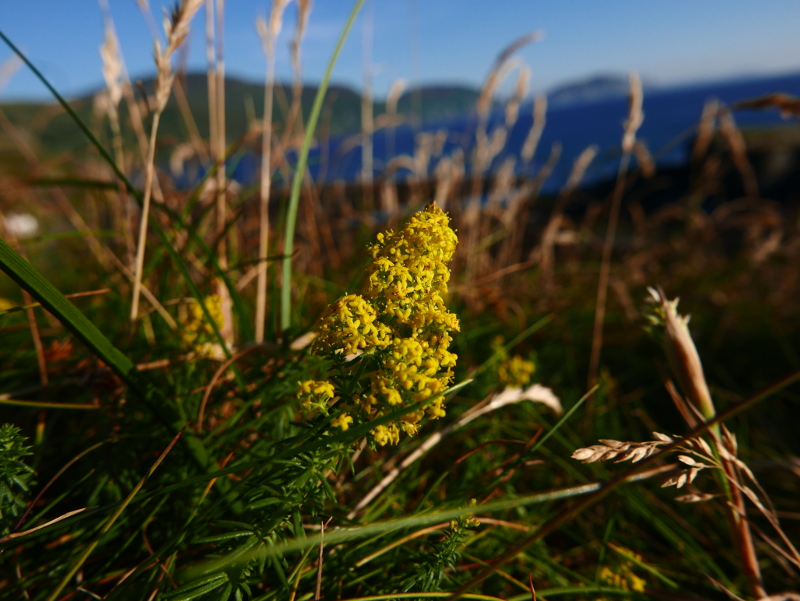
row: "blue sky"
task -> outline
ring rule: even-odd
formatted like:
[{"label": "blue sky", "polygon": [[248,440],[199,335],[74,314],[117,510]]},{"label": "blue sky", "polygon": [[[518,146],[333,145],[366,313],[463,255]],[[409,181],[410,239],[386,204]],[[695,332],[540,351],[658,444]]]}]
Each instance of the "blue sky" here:
[{"label": "blue sky", "polygon": [[[346,45],[334,73],[334,81],[360,87],[363,70],[363,20],[366,16],[374,24],[372,59],[375,96],[385,95],[394,80],[402,78],[414,83],[453,83],[479,86],[500,49],[517,37],[532,30],[543,30],[545,38],[518,53],[532,70],[532,90],[538,91],[599,73],[625,73],[636,69],[645,81],[666,85],[757,74],[800,71],[800,3],[796,0],[754,2],[750,0],[380,0],[369,0]],[[0,4],[0,29],[21,47],[63,93],[72,97],[102,86],[99,49],[103,36],[103,22],[98,0],[7,0]],[[271,3],[267,0],[227,0],[226,5],[225,52],[227,74],[263,81],[265,62],[253,22],[257,16],[267,16]],[[318,82],[352,5],[352,0],[315,0],[303,49],[304,78]],[[108,0],[128,70],[134,78],[152,73],[152,36],[134,0]],[[25,98],[48,99],[47,93],[31,75],[20,69],[0,94],[0,101]],[[203,11],[195,18],[189,53],[190,68],[205,69]],[[278,75],[289,76],[288,46],[295,19],[295,6],[290,4],[278,46]],[[160,23],[162,7],[173,3],[150,0],[150,5]],[[0,63],[12,54],[0,43]]]}]

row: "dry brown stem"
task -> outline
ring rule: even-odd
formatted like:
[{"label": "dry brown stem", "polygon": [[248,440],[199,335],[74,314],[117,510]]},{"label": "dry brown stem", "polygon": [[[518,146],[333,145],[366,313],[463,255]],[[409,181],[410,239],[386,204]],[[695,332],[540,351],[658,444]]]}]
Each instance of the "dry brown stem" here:
[{"label": "dry brown stem", "polygon": [[169,98],[174,77],[171,64],[172,57],[188,35],[190,21],[201,5],[202,0],[184,0],[175,10],[169,19],[165,17],[164,27],[167,38],[166,47],[162,53],[160,42],[155,40],[155,59],[157,70],[155,93],[155,104],[145,167],[146,171],[144,195],[137,246],[131,314],[132,322],[137,319],[146,241],[147,226],[155,171],[154,160],[157,132],[161,115]]},{"label": "dry brown stem", "polygon": [[259,237],[257,295],[255,327],[255,339],[258,343],[263,342],[266,316],[267,286],[267,259],[269,240],[269,201],[271,186],[272,162],[271,158],[272,138],[272,122],[275,70],[274,45],[282,27],[282,14],[289,0],[273,0],[269,24],[262,19],[257,20],[257,28],[267,61],[267,72],[265,88],[264,114],[262,120],[262,155],[259,218]]},{"label": "dry brown stem", "polygon": [[623,153],[613,194],[605,240],[603,248],[599,278],[591,352],[589,365],[588,384],[590,388],[595,383],[599,366],[602,344],[611,258],[628,167],[636,138],[636,132],[643,122],[644,116],[642,110],[642,88],[640,79],[636,73],[631,73],[630,77],[629,108],[629,114],[623,128],[622,149]]}]

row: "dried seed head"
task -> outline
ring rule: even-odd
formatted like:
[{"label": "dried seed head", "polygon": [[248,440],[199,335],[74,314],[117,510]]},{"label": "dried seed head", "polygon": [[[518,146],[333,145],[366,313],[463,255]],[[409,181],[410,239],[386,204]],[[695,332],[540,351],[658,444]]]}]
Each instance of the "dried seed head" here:
[{"label": "dried seed head", "polygon": [[524,163],[530,162],[534,155],[543,131],[546,122],[547,96],[542,94],[535,97],[533,108],[533,118],[532,125],[521,152],[521,157]]},{"label": "dried seed head", "polygon": [[519,71],[514,93],[512,97],[506,105],[506,127],[511,128],[516,122],[518,115],[520,104],[526,95],[528,91],[531,71],[528,67],[523,65]]},{"label": "dried seed head", "polygon": [[578,187],[584,176],[587,169],[599,151],[598,145],[591,145],[583,150],[574,163],[567,182],[561,192],[564,195],[568,195]]},{"label": "dried seed head", "polygon": [[675,497],[676,501],[687,503],[694,503],[707,501],[717,497],[719,495],[707,493],[691,493],[691,494]]},{"label": "dried seed head", "polygon": [[692,160],[696,161],[705,156],[713,138],[716,125],[717,116],[720,108],[719,101],[712,99],[706,102],[703,108],[700,120],[697,126],[697,134],[692,152]]},{"label": "dried seed head", "polygon": [[183,43],[188,35],[191,20],[202,5],[202,0],[184,0],[176,6],[170,15],[165,12],[164,21],[164,28],[167,39],[167,45],[163,52],[158,39],[154,43],[154,56],[157,68],[157,73],[155,94],[156,100],[156,112],[162,112],[166,106],[172,87],[174,76],[172,72],[171,61],[173,54]]},{"label": "dried seed head", "polygon": [[624,124],[624,134],[622,144],[623,152],[630,153],[633,149],[636,133],[643,121],[644,117],[642,110],[642,105],[643,97],[641,81],[637,73],[632,72],[629,77],[629,113],[628,118]]},{"label": "dried seed head", "polygon": [[392,85],[387,96],[386,103],[386,112],[389,114],[396,114],[399,100],[402,94],[407,87],[407,82],[403,79],[397,79]]},{"label": "dried seed head", "polygon": [[273,0],[268,24],[261,16],[257,17],[256,24],[257,30],[266,54],[270,57],[274,52],[274,44],[282,28],[284,10],[291,0]]},{"label": "dried seed head", "polygon": [[572,454],[572,458],[579,460],[585,463],[589,463],[614,459],[618,462],[627,461],[638,462],[656,453],[671,442],[661,440],[641,442],[625,442],[607,439],[600,439],[601,445],[594,445],[590,447],[578,449]]},{"label": "dried seed head", "polygon": [[118,41],[113,29],[106,26],[104,42],[100,48],[100,52],[103,64],[103,74],[108,90],[110,104],[115,108],[118,106],[122,96],[122,89],[121,84],[123,73],[122,65],[120,57]]},{"label": "dried seed head", "polygon": [[661,321],[664,328],[664,336],[665,351],[683,391],[705,419],[712,419],[715,414],[715,408],[705,378],[701,362],[688,328],[690,316],[682,316],[676,311],[679,299],[667,300],[662,290],[658,289],[648,288],[652,301],[658,304],[657,316],[651,317],[651,321]]}]

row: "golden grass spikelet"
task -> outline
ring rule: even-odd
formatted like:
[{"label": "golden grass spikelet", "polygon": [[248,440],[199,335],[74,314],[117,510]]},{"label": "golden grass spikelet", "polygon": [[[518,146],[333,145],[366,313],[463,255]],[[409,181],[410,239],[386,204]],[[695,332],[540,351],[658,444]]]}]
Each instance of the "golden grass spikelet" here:
[{"label": "golden grass spikelet", "polygon": [[535,97],[532,109],[533,117],[533,123],[531,128],[528,133],[520,155],[523,162],[528,163],[532,160],[544,129],[546,123],[547,101],[547,95],[541,94]]},{"label": "golden grass spikelet", "polygon": [[120,56],[118,40],[112,27],[106,27],[104,41],[100,48],[100,52],[103,64],[102,73],[108,89],[109,100],[115,111],[120,102],[122,97],[122,85],[123,69]]},{"label": "golden grass spikelet", "polygon": [[[600,439],[600,444],[578,449],[572,454],[572,458],[588,463],[613,460],[617,463],[625,461],[638,462],[662,450],[675,442],[674,438],[654,431],[652,434],[655,440],[642,442],[628,442],[606,439]],[[683,451],[678,456],[678,461],[687,467],[682,469],[663,483],[662,487],[676,486],[680,488],[693,482],[701,470],[708,468],[721,468],[709,445],[702,438],[694,438],[683,441],[676,447],[675,451]],[[749,471],[745,465],[744,470]],[[704,460],[699,462],[697,458]]]},{"label": "golden grass spikelet", "polygon": [[661,289],[648,288],[650,301],[656,305],[656,314],[648,317],[653,324],[663,326],[665,351],[683,391],[705,419],[712,419],[716,412],[704,374],[700,358],[688,328],[690,316],[682,316],[677,312],[678,298],[669,302]]},{"label": "golden grass spikelet", "polygon": [[162,53],[159,40],[155,40],[155,60],[157,67],[157,76],[155,93],[157,112],[163,112],[169,98],[174,78],[171,65],[171,58],[176,51],[184,42],[189,32],[189,27],[191,20],[202,5],[202,0],[183,0],[168,16],[165,10],[164,21],[164,28],[167,39],[167,45]]}]

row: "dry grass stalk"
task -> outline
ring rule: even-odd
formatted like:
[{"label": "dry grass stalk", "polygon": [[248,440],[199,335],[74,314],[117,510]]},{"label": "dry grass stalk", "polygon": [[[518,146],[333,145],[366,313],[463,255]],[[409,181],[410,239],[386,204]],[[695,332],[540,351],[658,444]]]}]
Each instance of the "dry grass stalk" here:
[{"label": "dry grass stalk", "polygon": [[704,105],[700,120],[697,126],[697,135],[692,149],[691,162],[699,162],[707,153],[714,136],[716,122],[720,107],[719,102],[713,99],[706,102]]},{"label": "dry grass stalk", "polygon": [[[682,389],[690,401],[688,408],[694,410],[705,422],[714,419],[716,412],[704,374],[700,359],[688,328],[689,317],[677,314],[678,299],[668,301],[662,290],[649,288],[651,301],[657,304],[656,315],[648,317],[654,324],[663,326],[665,351]],[[729,499],[727,515],[732,537],[737,545],[743,569],[755,597],[760,598],[766,595],[761,580],[760,569],[752,539],[749,523],[745,517],[745,507],[740,482],[742,472],[755,482],[754,476],[747,466],[736,457],[737,447],[735,437],[725,428],[715,424],[710,431],[715,443],[719,459],[712,455],[716,465],[724,475],[723,486]],[[692,421],[686,420],[691,425]]]},{"label": "dry grass stalk", "polygon": [[0,65],[0,91],[1,93],[15,73],[20,69],[23,64],[22,60],[15,54]]},{"label": "dry grass stalk", "polygon": [[546,405],[557,415],[561,415],[563,411],[560,400],[551,389],[539,384],[534,384],[526,389],[516,388],[507,388],[485,400],[464,413],[458,419],[432,435],[393,469],[359,501],[355,508],[348,514],[348,518],[352,519],[384,490],[407,468],[426,454],[446,437],[475,419],[481,416],[506,406],[524,401],[529,401]]},{"label": "dry grass stalk", "polygon": [[511,129],[516,122],[518,117],[520,104],[527,94],[529,85],[531,72],[529,67],[524,65],[520,67],[514,93],[506,106],[505,117],[505,122],[506,128]]},{"label": "dry grass stalk", "polygon": [[[534,178],[521,186],[518,192],[513,195],[510,204],[513,209],[508,212],[509,218],[513,216],[517,225],[508,241],[505,263],[511,262],[513,256],[517,256],[522,261],[523,242],[528,221],[529,212],[538,197],[542,187],[553,171],[560,160],[563,146],[557,141],[552,144],[548,158]],[[538,247],[535,247],[529,254],[525,262],[533,262],[537,255]]]},{"label": "dry grass stalk", "polygon": [[[631,73],[629,79],[629,110],[628,117],[623,126],[622,149],[623,153],[613,194],[605,240],[603,248],[598,287],[588,379],[589,388],[595,383],[599,366],[606,306],[611,257],[617,226],[622,197],[625,187],[627,170],[636,139],[636,133],[643,121],[644,117],[642,110],[643,95],[641,81],[636,73]],[[590,411],[593,405],[589,405]]]},{"label": "dry grass stalk", "polygon": [[361,97],[361,153],[362,157],[361,172],[361,182],[363,187],[364,201],[366,210],[371,210],[373,205],[372,191],[373,173],[373,142],[374,124],[372,78],[372,52],[374,25],[374,3],[370,2],[363,16],[362,25],[363,87]]},{"label": "dry grass stalk", "polygon": [[521,156],[523,163],[529,163],[532,159],[534,155],[546,123],[547,99],[546,95],[537,95],[534,101],[532,110],[533,114],[532,126],[527,136],[521,152]]},{"label": "dry grass stalk", "polygon": [[719,131],[725,140],[731,153],[734,164],[739,172],[741,177],[745,192],[748,197],[755,198],[759,198],[759,191],[757,181],[754,170],[747,156],[746,149],[746,145],[743,137],[736,125],[734,118],[730,111],[722,109],[719,113]]},{"label": "dry grass stalk", "polygon": [[394,81],[387,95],[386,102],[386,110],[387,114],[394,115],[396,114],[400,98],[407,87],[407,81],[403,79],[399,79]]},{"label": "dry grass stalk", "polygon": [[[207,79],[209,106],[209,143],[212,157],[216,165],[216,172],[214,180],[215,210],[217,249],[217,261],[220,269],[225,269],[227,265],[226,243],[224,237],[226,219],[225,178],[224,85],[224,61],[221,55],[223,42],[222,35],[223,15],[216,15],[214,0],[205,0]],[[228,289],[220,278],[215,283],[215,292],[221,299],[223,319],[223,326],[220,333],[227,344],[231,344],[233,335],[232,316],[232,305]],[[224,11],[224,2],[218,2],[216,8]]]},{"label": "dry grass stalk", "polygon": [[[399,122],[397,115],[398,103],[407,86],[406,80],[400,79],[394,81],[388,93],[386,101],[386,114],[380,116],[376,119],[375,126],[379,127],[381,122],[385,122],[387,129],[387,150],[386,155],[390,157],[394,155],[395,143],[395,127]],[[389,215],[389,221],[392,226],[396,220],[399,209],[399,202],[396,188],[390,179],[386,179],[381,188],[381,209]]]},{"label": "dry grass stalk", "polygon": [[495,93],[500,83],[518,65],[510,60],[515,52],[526,45],[541,39],[541,32],[534,31],[520,37],[504,48],[495,60],[486,79],[476,102],[477,122],[475,134],[475,145],[472,158],[472,181],[471,192],[463,218],[463,224],[466,230],[463,234],[465,242],[459,247],[464,249],[460,253],[466,253],[466,266],[465,281],[469,283],[475,279],[478,256],[477,243],[483,230],[479,226],[480,207],[484,173],[486,169],[505,143],[507,135],[507,127],[497,127],[490,138],[487,129],[489,115]]},{"label": "dry grass stalk", "polygon": [[[120,46],[116,43],[116,58],[119,62],[121,91],[128,107],[130,124],[136,136],[141,157],[142,163],[146,164],[148,152],[148,144],[147,135],[144,128],[144,122],[140,105],[136,100],[133,90],[125,65]],[[100,2],[103,10],[106,27],[114,31],[113,21],[106,2]],[[155,22],[146,2],[136,2],[143,12],[148,23]],[[154,178],[153,185],[153,194],[157,201],[163,200],[158,180]],[[153,30],[155,38],[158,34],[157,26]],[[131,268],[134,262],[131,260]],[[129,204],[126,203],[126,210]]]},{"label": "dry grass stalk", "polygon": [[509,196],[513,191],[516,180],[515,172],[516,162],[516,158],[512,156],[507,157],[496,171],[493,180],[492,188],[489,192],[487,204],[487,209],[497,211],[502,204]]},{"label": "dry grass stalk", "polygon": [[557,200],[550,218],[541,239],[540,245],[539,258],[547,293],[553,293],[554,248],[557,236],[562,224],[563,213],[572,194],[582,181],[587,169],[598,153],[597,145],[592,145],[583,150],[574,163],[566,184],[562,189]]},{"label": "dry grass stalk", "polygon": [[[103,75],[107,86],[108,114],[113,136],[113,144],[116,162],[121,169],[125,170],[125,160],[118,108],[123,95],[123,86],[124,70],[120,54],[118,40],[109,17],[106,22],[104,43],[100,46],[100,52],[103,64]],[[119,180],[118,185],[118,202],[112,202],[112,212],[116,229],[122,232],[127,254],[127,264],[132,264],[135,251],[135,243],[130,227],[130,220],[127,191],[124,184]]]},{"label": "dry grass stalk", "polygon": [[[224,238],[227,225],[227,212],[225,159],[226,151],[225,102],[224,25],[224,14],[225,0],[217,0],[215,15],[216,19],[215,36],[215,66],[214,73],[216,80],[215,90],[217,95],[215,106],[216,136],[212,143],[217,164],[216,179],[216,235],[218,240],[217,259],[220,270],[224,272],[228,268],[227,252],[228,244]],[[223,319],[223,325],[220,332],[227,345],[232,346],[234,342],[234,330],[232,312],[233,308],[231,296],[222,278],[217,278],[216,283],[216,293],[221,299],[221,307]],[[235,230],[231,227],[230,236],[235,238]]]},{"label": "dry grass stalk", "polygon": [[447,205],[448,199],[453,195],[455,191],[459,190],[465,174],[464,163],[464,154],[462,149],[458,149],[449,156],[442,158],[437,165],[434,173],[435,183],[435,191],[434,198],[437,205],[444,210]]},{"label": "dry grass stalk", "polygon": [[136,257],[131,315],[132,322],[137,319],[146,241],[147,225],[155,170],[154,159],[157,132],[160,118],[169,98],[174,77],[171,66],[171,58],[183,42],[188,34],[190,21],[201,5],[202,0],[184,0],[175,10],[169,19],[165,17],[164,27],[167,38],[166,47],[162,53],[159,41],[155,40],[155,58],[157,69],[155,93],[155,104],[147,156],[145,186]]},{"label": "dry grass stalk", "polygon": [[633,146],[632,152],[636,159],[641,173],[646,178],[654,177],[656,170],[656,165],[653,157],[644,142],[637,140]]},{"label": "dry grass stalk", "polygon": [[267,286],[267,258],[269,239],[269,201],[271,185],[272,162],[271,158],[272,138],[272,121],[275,72],[275,60],[274,45],[282,27],[283,12],[289,0],[273,0],[269,24],[262,19],[257,19],[257,28],[267,61],[267,74],[265,86],[264,114],[262,121],[262,153],[260,199],[257,297],[255,330],[257,343],[263,342],[266,316]]}]

